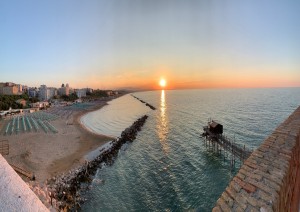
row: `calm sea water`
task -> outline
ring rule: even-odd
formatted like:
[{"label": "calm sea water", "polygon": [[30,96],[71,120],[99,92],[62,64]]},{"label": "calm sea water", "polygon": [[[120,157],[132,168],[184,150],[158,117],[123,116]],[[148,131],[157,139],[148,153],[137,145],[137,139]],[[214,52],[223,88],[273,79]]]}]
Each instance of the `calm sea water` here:
[{"label": "calm sea water", "polygon": [[81,117],[81,123],[85,125],[89,130],[95,133],[101,134],[113,137],[117,137],[120,136],[121,132],[129,126],[136,120],[142,116],[148,113],[151,109],[148,107],[146,107],[130,95],[126,95],[108,102],[108,105],[103,107],[101,110],[94,111],[87,114]]},{"label": "calm sea water", "polygon": [[[136,96],[148,102],[156,107],[156,111],[144,110],[149,117],[142,130],[138,135],[136,140],[131,144],[126,145],[120,152],[118,157],[113,165],[98,170],[90,190],[83,194],[87,200],[83,206],[83,211],[182,211],[186,210],[211,211],[212,207],[235,173],[229,170],[229,162],[213,152],[207,150],[202,140],[199,136],[202,132],[202,126],[206,125],[208,118],[216,119],[223,124],[225,134],[230,137],[235,138],[235,141],[254,149],[283,121],[300,105],[300,88],[287,88],[285,89],[227,89],[223,90],[215,89],[168,91],[156,91],[135,93]],[[135,117],[136,111],[140,112],[145,105],[139,103],[132,107],[125,104],[119,104],[120,109],[125,106],[130,108],[127,113],[119,113],[112,125],[107,115],[103,121],[101,113],[94,113],[92,118],[102,120],[94,129],[105,127],[108,123],[112,127],[118,128],[118,118],[124,125],[124,120],[128,121],[127,126],[131,125],[129,117]],[[129,95],[122,97],[121,101],[137,101]],[[85,123],[90,122],[86,118]],[[96,179],[101,179],[101,183]]]}]

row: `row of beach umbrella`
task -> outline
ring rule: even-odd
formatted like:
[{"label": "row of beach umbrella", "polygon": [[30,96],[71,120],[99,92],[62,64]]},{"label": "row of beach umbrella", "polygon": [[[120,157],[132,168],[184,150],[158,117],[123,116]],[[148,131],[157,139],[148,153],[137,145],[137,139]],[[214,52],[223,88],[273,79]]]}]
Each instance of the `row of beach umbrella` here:
[{"label": "row of beach umbrella", "polygon": [[55,115],[51,114],[43,113],[39,113],[41,114],[31,115],[33,114],[22,116],[16,116],[11,119],[6,125],[4,128],[5,130],[4,135],[11,135],[15,133],[17,134],[23,132],[31,132],[35,131],[36,133],[41,127],[45,133],[46,133],[50,132],[55,133],[59,132],[57,130],[49,121],[55,120],[57,118]]}]

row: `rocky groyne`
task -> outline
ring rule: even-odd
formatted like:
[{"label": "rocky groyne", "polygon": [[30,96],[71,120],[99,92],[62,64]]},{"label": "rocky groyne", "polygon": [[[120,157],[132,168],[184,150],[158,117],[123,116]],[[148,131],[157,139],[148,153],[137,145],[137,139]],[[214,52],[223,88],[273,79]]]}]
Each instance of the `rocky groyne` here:
[{"label": "rocky groyne", "polygon": [[283,123],[279,125],[271,135],[257,148],[245,162],[237,174],[229,184],[218,200],[212,211],[271,211],[299,211],[300,163],[300,106],[293,114],[288,117]]},{"label": "rocky groyne", "polygon": [[153,110],[156,110],[156,108],[150,104],[137,97],[133,95],[130,95],[135,98],[147,106]]},{"label": "rocky groyne", "polygon": [[85,183],[90,183],[97,169],[101,167],[103,164],[110,165],[112,164],[117,156],[122,145],[127,142],[131,142],[135,139],[137,134],[141,129],[145,122],[148,117],[147,114],[136,121],[129,127],[122,132],[120,138],[116,139],[111,142],[110,148],[106,149],[101,149],[100,152],[102,152],[99,156],[83,165],[60,176],[51,178],[47,181],[48,187],[48,191],[50,200],[47,200],[53,203],[57,209],[62,210],[77,210],[84,201],[80,196],[80,191],[89,187],[87,186],[81,186]]}]

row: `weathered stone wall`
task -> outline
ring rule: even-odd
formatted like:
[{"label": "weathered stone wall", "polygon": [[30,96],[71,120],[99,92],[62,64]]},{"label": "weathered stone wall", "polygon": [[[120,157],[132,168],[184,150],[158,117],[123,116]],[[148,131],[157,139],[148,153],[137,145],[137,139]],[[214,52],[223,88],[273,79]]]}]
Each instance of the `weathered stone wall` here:
[{"label": "weathered stone wall", "polygon": [[245,162],[237,174],[232,180],[229,185],[218,200],[212,211],[298,211],[299,197],[297,194],[300,190],[299,183],[300,178],[299,173],[300,149],[300,107],[298,107],[281,125],[277,127],[275,131],[260,145]]},{"label": "weathered stone wall", "polygon": [[35,211],[40,212],[45,211],[49,211],[42,203],[39,199],[23,180],[18,175],[2,156],[0,153],[0,211],[29,211],[33,212]]}]

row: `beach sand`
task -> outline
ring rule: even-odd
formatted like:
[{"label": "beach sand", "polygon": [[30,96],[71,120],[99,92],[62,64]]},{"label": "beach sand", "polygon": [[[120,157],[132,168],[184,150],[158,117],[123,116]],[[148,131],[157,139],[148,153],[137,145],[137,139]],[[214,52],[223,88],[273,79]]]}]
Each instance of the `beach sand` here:
[{"label": "beach sand", "polygon": [[51,133],[46,133],[42,131],[38,132],[29,132],[11,135],[8,136],[0,135],[0,140],[8,140],[9,146],[9,155],[4,156],[7,161],[35,174],[37,182],[43,183],[49,178],[68,171],[73,168],[85,162],[84,156],[89,152],[106,143],[112,140],[112,138],[91,133],[80,124],[80,117],[86,113],[99,109],[105,105],[107,101],[103,101],[88,110],[73,111],[71,116],[66,119],[62,118],[58,118],[50,123],[59,131],[55,134]]}]

